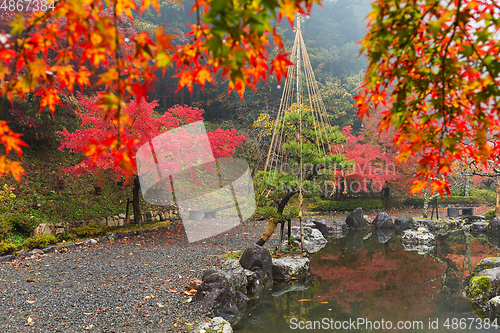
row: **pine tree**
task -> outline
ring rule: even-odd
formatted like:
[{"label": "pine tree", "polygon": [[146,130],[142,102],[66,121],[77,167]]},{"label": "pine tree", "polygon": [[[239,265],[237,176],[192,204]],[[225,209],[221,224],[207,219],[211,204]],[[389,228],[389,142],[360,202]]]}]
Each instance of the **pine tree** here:
[{"label": "pine tree", "polygon": [[283,134],[284,141],[281,146],[281,151],[271,154],[268,170],[260,171],[255,175],[254,180],[257,190],[256,194],[259,208],[271,217],[267,230],[257,244],[262,245],[271,237],[278,223],[282,223],[282,233],[284,221],[296,216],[301,216],[301,207],[287,207],[293,197],[297,194],[305,196],[313,196],[322,193],[328,183],[334,176],[332,170],[342,167],[345,160],[344,156],[330,151],[330,147],[345,142],[346,138],[342,135],[337,127],[322,123],[317,121],[309,109],[302,106],[300,112],[296,110],[289,110],[280,122],[276,123],[277,131]]}]

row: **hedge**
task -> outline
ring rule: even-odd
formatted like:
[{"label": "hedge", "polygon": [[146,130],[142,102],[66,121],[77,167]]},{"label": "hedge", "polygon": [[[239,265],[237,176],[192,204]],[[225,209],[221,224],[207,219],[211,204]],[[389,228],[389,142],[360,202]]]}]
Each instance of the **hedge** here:
[{"label": "hedge", "polygon": [[381,199],[354,199],[352,200],[342,201],[320,200],[310,205],[310,209],[313,211],[327,212],[328,211],[351,211],[359,207],[363,208],[363,210],[380,210],[385,209]]}]

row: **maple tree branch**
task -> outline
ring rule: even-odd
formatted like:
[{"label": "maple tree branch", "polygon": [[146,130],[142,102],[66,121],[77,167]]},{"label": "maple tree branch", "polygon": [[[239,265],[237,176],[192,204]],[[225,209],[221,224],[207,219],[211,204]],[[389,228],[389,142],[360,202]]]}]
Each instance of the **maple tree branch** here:
[{"label": "maple tree branch", "polygon": [[[440,0],[436,0],[432,6],[425,12],[419,20],[418,23],[414,26],[413,33],[408,36],[414,36],[418,30],[423,20],[431,10],[433,10],[440,2]],[[408,44],[409,43],[413,41],[412,38],[407,38],[403,45],[400,46],[400,49],[405,49]],[[401,60],[401,56],[397,57],[395,62],[393,68],[398,68],[398,66]],[[389,82],[391,78],[387,78],[386,81]],[[388,86],[384,84],[384,85],[387,89]]]},{"label": "maple tree branch", "polygon": [[[452,34],[448,42],[445,47],[443,54],[442,52],[441,60],[443,67],[441,71],[442,77],[442,97],[444,117],[443,125],[443,129],[441,132],[441,136],[440,140],[443,140],[445,134],[448,134],[448,130],[447,126],[448,122],[448,114],[446,104],[446,82],[447,82],[444,63],[446,63],[448,49],[452,41],[459,26],[459,17],[461,4],[461,0],[458,0],[457,9],[454,23],[451,28]],[[447,31],[443,36],[443,40],[448,33]]]},{"label": "maple tree branch", "polygon": [[484,61],[484,60],[480,54],[479,53],[473,41],[471,41],[470,37],[464,27],[461,27],[464,33],[466,38],[470,43],[472,49],[477,56],[479,60],[486,69],[487,70],[489,75],[493,82],[495,82],[495,76],[494,76],[492,71],[489,67]]}]

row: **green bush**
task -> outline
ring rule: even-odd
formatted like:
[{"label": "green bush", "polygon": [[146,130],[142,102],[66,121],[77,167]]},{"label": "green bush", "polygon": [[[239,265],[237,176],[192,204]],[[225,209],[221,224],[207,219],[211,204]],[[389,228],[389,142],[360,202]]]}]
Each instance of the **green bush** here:
[{"label": "green bush", "polygon": [[496,218],[496,215],[495,208],[490,210],[486,213],[485,214],[485,218],[489,220],[492,220],[495,216]]},{"label": "green bush", "polygon": [[[470,197],[459,196],[453,197],[444,197],[442,201],[440,202],[443,204],[460,204],[458,205],[465,204],[481,204],[483,203],[482,198],[469,196]],[[438,202],[439,204],[439,199]]]},{"label": "green bush", "polygon": [[485,189],[471,188],[470,191],[471,196],[474,197],[481,199],[483,204],[495,204],[496,202],[496,193],[494,189]]},{"label": "green bush", "polygon": [[90,222],[87,226],[83,227],[78,227],[73,229],[74,233],[75,233],[79,236],[84,237],[93,237],[99,235],[105,234],[108,230],[108,227],[101,224],[97,222]]},{"label": "green bush", "polygon": [[5,213],[4,215],[0,215],[0,239],[5,239],[7,236],[13,229],[12,223],[7,219],[5,217]]},{"label": "green bush", "polygon": [[33,237],[29,238],[25,241],[23,242],[23,246],[24,246],[30,249],[39,248],[43,248],[51,244],[56,244],[58,241],[56,236],[52,235],[34,235]]},{"label": "green bush", "polygon": [[10,240],[6,240],[6,242],[2,241],[0,241],[0,255],[12,254],[13,253],[17,250],[17,246],[14,245]]},{"label": "green bush", "polygon": [[14,230],[20,233],[25,235],[29,235],[36,227],[37,223],[34,219],[21,215],[14,214],[10,214],[9,221],[10,221],[12,225]]},{"label": "green bush", "polygon": [[353,200],[341,201],[325,200],[321,200],[310,205],[310,209],[313,211],[327,212],[328,211],[351,211],[359,207],[363,208],[363,210],[380,210],[384,209],[384,207],[381,199],[351,199]]},{"label": "green bush", "polygon": [[[481,197],[475,197],[469,196],[471,197],[458,196],[446,197],[446,196],[442,198],[444,199],[438,198],[438,205],[442,204],[449,205],[447,204],[460,205],[481,204],[485,203]],[[424,198],[420,197],[411,197],[402,202],[404,206],[418,208],[424,206]],[[429,201],[429,206],[431,203]]]}]

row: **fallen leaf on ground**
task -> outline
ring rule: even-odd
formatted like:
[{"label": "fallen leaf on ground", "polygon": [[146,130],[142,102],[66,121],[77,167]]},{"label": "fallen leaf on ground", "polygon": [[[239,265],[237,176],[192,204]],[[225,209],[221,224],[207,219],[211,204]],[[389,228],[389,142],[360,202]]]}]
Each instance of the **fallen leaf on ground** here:
[{"label": "fallen leaf on ground", "polygon": [[87,313],[84,312],[85,315],[91,315],[95,312]]},{"label": "fallen leaf on ground", "polygon": [[27,300],[27,303],[32,304],[36,302],[36,300]]},{"label": "fallen leaf on ground", "polygon": [[92,324],[86,327],[82,327],[86,330],[89,330],[93,328],[93,325]]},{"label": "fallen leaf on ground", "polygon": [[35,282],[35,280],[29,279],[25,281],[29,283]]},{"label": "fallen leaf on ground", "polygon": [[169,290],[168,288],[168,292],[175,293],[179,292],[174,288],[170,288]]},{"label": "fallen leaf on ground", "polygon": [[190,303],[192,301],[192,297],[191,297],[184,302],[186,303]]},{"label": "fallen leaf on ground", "polygon": [[157,303],[157,306],[161,308],[165,307],[166,306],[160,303]]},{"label": "fallen leaf on ground", "polygon": [[143,298],[147,299],[151,299],[156,297],[153,295],[149,295],[151,296],[146,296]]}]

